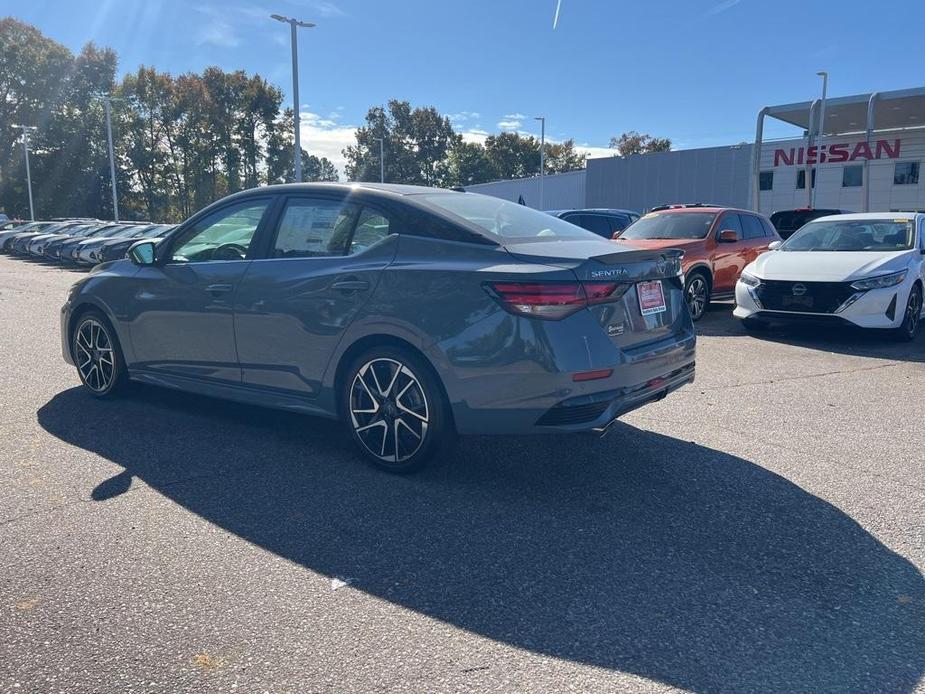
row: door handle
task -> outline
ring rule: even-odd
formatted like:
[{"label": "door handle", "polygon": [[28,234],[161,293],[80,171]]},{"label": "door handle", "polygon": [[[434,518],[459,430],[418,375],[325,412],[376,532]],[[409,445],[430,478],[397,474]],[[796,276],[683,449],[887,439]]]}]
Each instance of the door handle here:
[{"label": "door handle", "polygon": [[218,284],[211,284],[206,287],[206,291],[215,294],[230,293],[233,289],[233,284],[224,284],[220,283]]},{"label": "door handle", "polygon": [[357,278],[349,278],[336,281],[331,285],[331,288],[347,293],[348,292],[352,292],[365,291],[369,289],[370,285],[368,281],[356,279]]}]

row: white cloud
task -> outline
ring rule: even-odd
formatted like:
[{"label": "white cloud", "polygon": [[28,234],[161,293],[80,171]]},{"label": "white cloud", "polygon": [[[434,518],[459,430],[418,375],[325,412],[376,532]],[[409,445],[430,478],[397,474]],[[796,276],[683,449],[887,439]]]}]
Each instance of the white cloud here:
[{"label": "white cloud", "polygon": [[480,113],[467,111],[462,111],[458,113],[449,114],[447,117],[454,123],[460,123],[472,120],[476,120],[480,118]]},{"label": "white cloud", "polygon": [[511,114],[507,114],[503,117],[506,119],[517,120],[522,120],[527,118],[526,114],[518,113],[513,113]]},{"label": "white cloud", "polygon": [[485,141],[490,134],[487,131],[477,128],[469,129],[460,133],[464,142],[473,143],[484,144]]},{"label": "white cloud", "polygon": [[357,127],[352,125],[340,125],[330,118],[322,118],[315,113],[303,111],[300,115],[300,137],[302,146],[309,154],[329,159],[337,168],[341,178],[345,176],[344,172],[346,163],[342,150],[351,145],[355,145]]},{"label": "white cloud", "polygon": [[515,131],[519,129],[522,124],[522,120],[516,119],[506,115],[505,119],[498,122],[497,125],[501,130]]}]

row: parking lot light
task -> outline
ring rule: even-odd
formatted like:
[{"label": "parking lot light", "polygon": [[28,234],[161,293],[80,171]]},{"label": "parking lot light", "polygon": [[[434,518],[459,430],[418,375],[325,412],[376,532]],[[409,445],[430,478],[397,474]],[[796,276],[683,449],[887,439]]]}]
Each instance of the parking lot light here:
[{"label": "parking lot light", "polygon": [[545,209],[544,202],[544,174],[545,152],[545,119],[544,115],[539,117],[534,117],[534,120],[540,121],[541,125],[540,154],[540,179],[539,202],[539,209],[541,210]]},{"label": "parking lot light", "polygon": [[37,126],[13,125],[13,127],[22,129],[22,139],[24,150],[25,164],[27,179],[28,196],[30,213],[30,221],[34,222],[35,220],[33,200],[31,180],[31,175],[29,155],[29,132],[37,130]]},{"label": "parking lot light", "polygon": [[302,182],[302,174],[300,132],[300,110],[298,70],[297,27],[312,28],[317,26],[313,23],[307,22],[277,14],[270,14],[271,18],[280,22],[289,24],[291,32],[291,46],[292,58],[294,129],[294,176],[295,182]]}]

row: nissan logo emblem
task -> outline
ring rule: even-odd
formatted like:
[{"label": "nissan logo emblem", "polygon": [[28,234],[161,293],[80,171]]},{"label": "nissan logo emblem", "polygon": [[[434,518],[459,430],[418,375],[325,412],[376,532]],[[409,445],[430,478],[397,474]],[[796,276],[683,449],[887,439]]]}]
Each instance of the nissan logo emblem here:
[{"label": "nissan logo emblem", "polygon": [[806,294],[807,290],[806,285],[799,283],[793,285],[792,290],[792,294],[795,296],[802,296]]}]

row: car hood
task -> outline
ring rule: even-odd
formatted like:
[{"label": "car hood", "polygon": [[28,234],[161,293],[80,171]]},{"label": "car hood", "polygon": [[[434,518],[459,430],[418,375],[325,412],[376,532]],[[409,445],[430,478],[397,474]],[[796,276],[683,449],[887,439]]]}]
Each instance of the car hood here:
[{"label": "car hood", "polygon": [[916,251],[880,252],[813,251],[805,252],[771,251],[761,255],[744,270],[760,279],[794,281],[847,281],[904,269],[908,264],[908,260]]}]

